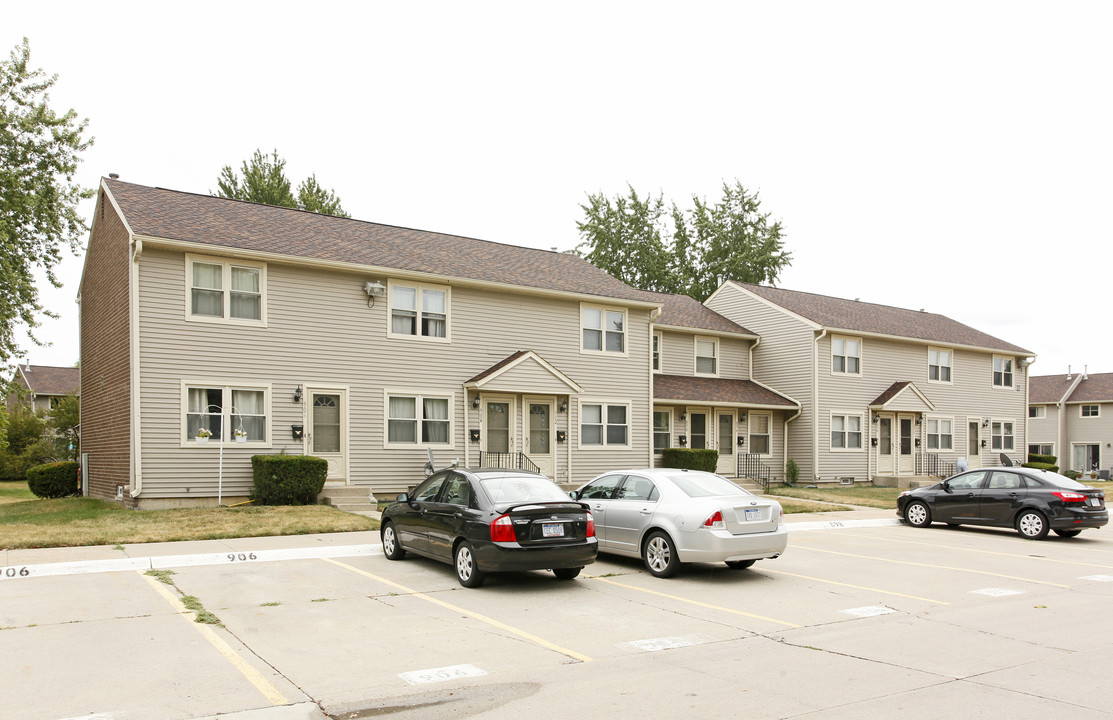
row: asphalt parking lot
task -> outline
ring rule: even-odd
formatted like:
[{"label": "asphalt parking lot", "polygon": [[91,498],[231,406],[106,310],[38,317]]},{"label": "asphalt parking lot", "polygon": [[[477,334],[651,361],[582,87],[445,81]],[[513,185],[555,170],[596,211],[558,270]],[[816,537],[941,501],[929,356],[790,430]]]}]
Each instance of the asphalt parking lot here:
[{"label": "asphalt parking lot", "polygon": [[[363,533],[105,548],[11,551],[0,554],[0,717],[10,720],[209,718],[227,713],[246,720],[390,717],[659,717],[702,712],[717,717],[778,718],[944,717],[1113,718],[1113,601],[1113,539],[1105,529],[1033,543],[1005,530],[937,527],[918,529],[894,523],[890,513],[868,511],[793,518],[787,553],[743,572],[712,565],[688,566],[672,580],[653,579],[637,561],[603,556],[575,581],[561,582],[545,571],[491,577],[480,590],[461,589],[451,567],[416,557],[391,563],[380,555],[377,534]],[[195,624],[182,599],[213,614],[222,625]]]}]

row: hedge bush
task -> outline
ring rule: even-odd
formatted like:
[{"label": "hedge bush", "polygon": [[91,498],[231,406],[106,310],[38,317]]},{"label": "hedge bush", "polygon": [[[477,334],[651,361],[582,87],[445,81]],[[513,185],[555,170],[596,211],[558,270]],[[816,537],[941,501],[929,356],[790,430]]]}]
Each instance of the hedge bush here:
[{"label": "hedge bush", "polygon": [[668,448],[662,452],[662,463],[664,467],[690,469],[715,473],[718,460],[718,451],[711,449]]},{"label": "hedge bush", "polygon": [[328,469],[328,462],[322,458],[300,455],[254,455],[252,461],[254,488],[251,500],[263,505],[310,505],[316,503],[317,496],[323,489]]},{"label": "hedge bush", "polygon": [[64,461],[35,466],[28,469],[26,474],[29,490],[39,498],[61,498],[79,495],[78,480],[78,463],[73,461]]},{"label": "hedge bush", "polygon": [[1028,463],[1044,463],[1050,465],[1055,465],[1057,462],[1057,457],[1053,455],[1044,455],[1029,453],[1028,458]]}]

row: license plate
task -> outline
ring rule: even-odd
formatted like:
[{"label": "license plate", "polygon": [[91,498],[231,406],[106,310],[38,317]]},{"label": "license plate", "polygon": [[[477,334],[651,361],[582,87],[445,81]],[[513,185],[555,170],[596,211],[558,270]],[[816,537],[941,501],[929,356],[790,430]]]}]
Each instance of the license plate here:
[{"label": "license plate", "polygon": [[543,537],[564,537],[564,523],[544,523],[542,526],[542,531]]},{"label": "license plate", "polygon": [[1101,500],[1095,497],[1091,497],[1088,501],[1091,506],[1095,507],[1099,507],[1101,504]]},{"label": "license plate", "polygon": [[745,511],[745,521],[761,520],[761,508],[747,508]]}]

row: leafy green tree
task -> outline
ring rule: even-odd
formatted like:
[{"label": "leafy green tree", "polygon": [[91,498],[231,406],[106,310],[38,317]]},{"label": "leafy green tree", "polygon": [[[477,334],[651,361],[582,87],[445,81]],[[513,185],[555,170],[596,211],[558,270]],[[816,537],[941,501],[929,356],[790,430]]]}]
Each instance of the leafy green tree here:
[{"label": "leafy green tree", "polygon": [[241,166],[242,178],[228,164],[221,169],[216,196],[285,207],[299,208],[318,213],[342,217],[348,217],[335,193],[320,186],[314,174],[301,183],[295,196],[292,190],[292,185],[285,172],[286,161],[280,157],[275,148],[269,156],[256,149],[251,159],[243,162]]},{"label": "leafy green tree", "polygon": [[27,38],[11,52],[10,61],[0,63],[0,365],[6,365],[21,354],[15,335],[16,328],[24,327],[35,344],[43,345],[32,333],[39,325],[39,316],[58,317],[40,304],[34,276],[35,268],[41,269],[54,288],[63,285],[54,273],[65,245],[75,254],[82,250],[81,240],[88,227],[76,209],[80,201],[93,197],[93,189],[83,189],[73,181],[82,154],[94,141],[84,135],[89,120],[80,120],[72,108],[59,116],[49,105],[48,91],[57,80],[57,75],[47,77],[41,69],[29,70],[30,50]]},{"label": "leafy green tree", "polygon": [[782,223],[770,221],[770,213],[762,213],[758,194],[749,192],[737,180],[734,185],[723,184],[723,197],[713,205],[694,195],[692,208],[684,211],[673,202],[666,214],[663,196],[643,199],[628,185],[628,195],[609,198],[601,194],[589,195],[588,204],[581,206],[586,217],[577,224],[583,242],[576,250],[593,264],[633,286],[648,290],[686,294],[703,302],[725,279],[755,283],[773,283],[782,269],[791,263],[791,254],[784,250]]},{"label": "leafy green tree", "polygon": [[79,436],[80,416],[80,405],[79,398],[74,392],[61,397],[59,402],[52,407],[46,420],[47,427],[52,431],[55,457],[66,460],[76,460],[80,455],[80,440]]},{"label": "leafy green tree", "polygon": [[15,406],[10,413],[7,431],[8,446],[0,452],[0,480],[24,480],[28,468],[51,461],[54,457],[51,441],[45,436],[46,424],[41,413],[34,412],[27,406],[21,404]]}]

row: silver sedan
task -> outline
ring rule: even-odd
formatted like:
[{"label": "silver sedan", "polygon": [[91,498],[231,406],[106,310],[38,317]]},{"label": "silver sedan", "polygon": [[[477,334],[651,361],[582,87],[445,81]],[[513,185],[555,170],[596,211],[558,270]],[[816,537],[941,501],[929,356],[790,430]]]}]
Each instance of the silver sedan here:
[{"label": "silver sedan", "polygon": [[783,524],[783,511],[779,503],[752,494],[720,476],[707,472],[673,469],[617,470],[600,476],[569,494],[588,505],[594,517],[599,551],[642,558],[649,572],[660,578],[676,574],[683,562],[724,562],[733,569],[749,568],[759,559],[778,557],[787,547],[787,532]]}]

